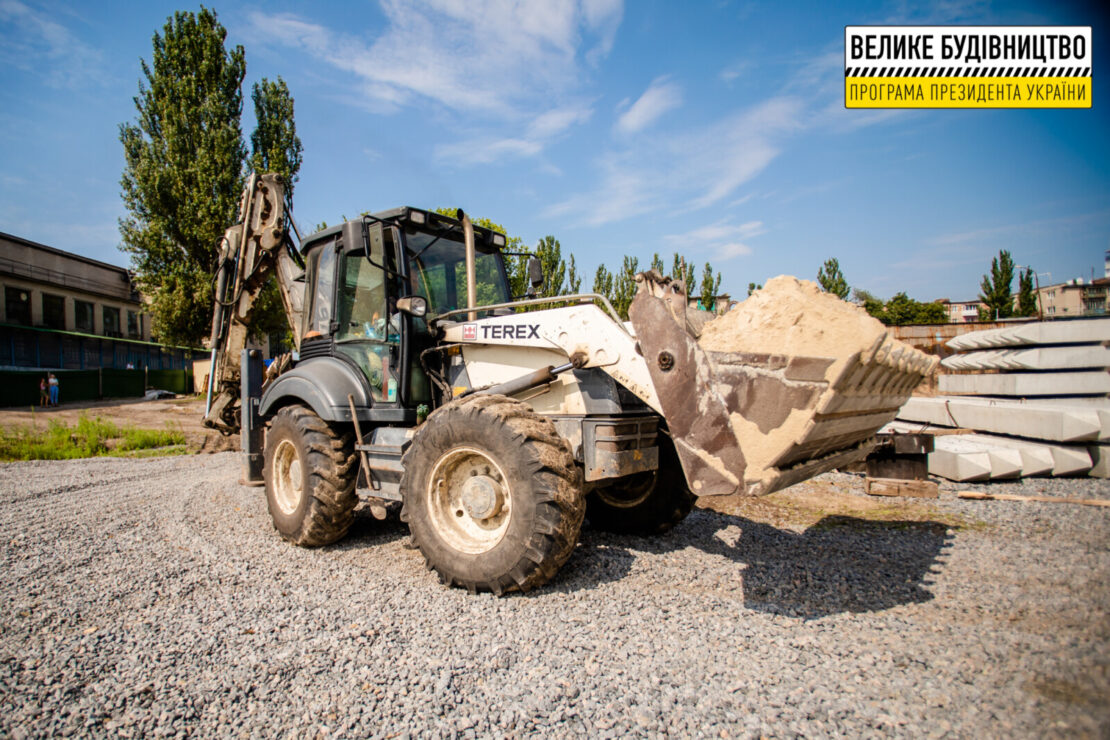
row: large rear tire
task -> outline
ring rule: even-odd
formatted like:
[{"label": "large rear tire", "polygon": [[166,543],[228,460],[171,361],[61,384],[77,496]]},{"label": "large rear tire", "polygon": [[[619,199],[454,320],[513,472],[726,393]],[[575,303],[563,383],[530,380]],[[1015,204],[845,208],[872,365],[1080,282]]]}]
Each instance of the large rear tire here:
[{"label": "large rear tire", "polygon": [[691,512],[696,498],[689,490],[672,439],[661,431],[657,443],[659,447],[659,469],[649,473],[642,473],[613,484],[595,489],[587,497],[587,517],[594,528],[612,532],[645,535],[662,534],[672,529]]},{"label": "large rear tire", "polygon": [[581,491],[580,472],[567,445],[550,421],[534,413],[527,404],[500,395],[468,397],[437,409],[418,430],[403,460],[404,471],[400,485],[403,498],[402,519],[409,524],[414,544],[421,550],[429,569],[434,569],[445,584],[501,594],[517,590],[526,592],[549,581],[570,556],[577,542],[585,512]]},{"label": "large rear tire", "polygon": [[323,421],[309,409],[296,405],[283,408],[275,416],[266,434],[264,457],[264,476],[268,505],[274,526],[284,538],[299,546],[320,546],[330,544],[342,538],[350,528],[358,500],[355,488],[358,469],[350,431],[343,434]]}]

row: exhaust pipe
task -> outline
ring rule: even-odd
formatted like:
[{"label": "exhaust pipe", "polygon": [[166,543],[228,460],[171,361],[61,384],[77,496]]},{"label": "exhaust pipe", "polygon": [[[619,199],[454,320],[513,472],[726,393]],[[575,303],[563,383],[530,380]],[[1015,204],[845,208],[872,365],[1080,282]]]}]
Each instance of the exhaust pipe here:
[{"label": "exhaust pipe", "polygon": [[462,222],[464,238],[467,300],[468,321],[476,321],[476,313],[473,309],[476,305],[476,263],[474,233],[471,221],[462,209],[458,209],[456,218]]}]

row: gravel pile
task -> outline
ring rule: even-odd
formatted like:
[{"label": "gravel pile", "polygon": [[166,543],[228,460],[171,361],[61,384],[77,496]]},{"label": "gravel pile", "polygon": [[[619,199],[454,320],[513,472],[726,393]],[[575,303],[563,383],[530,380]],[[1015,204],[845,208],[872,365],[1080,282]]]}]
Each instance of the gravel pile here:
[{"label": "gravel pile", "polygon": [[[183,458],[25,463],[0,466],[0,736],[292,735],[297,737],[514,736],[999,736],[1106,736],[1110,731],[1110,618],[1110,508],[957,500],[949,488],[926,521],[881,522],[831,515],[812,527],[781,527],[699,508],[667,538],[647,539],[584,532],[582,544],[554,582],[537,593],[500,599],[443,588],[427,570],[395,515],[383,523],[361,515],[351,535],[337,546],[307,551],[282,542],[270,525],[262,491],[237,485],[238,454]],[[991,485],[993,490],[1110,498],[1108,482],[1082,479]],[[824,478],[858,492],[858,479],[832,474]]]}]

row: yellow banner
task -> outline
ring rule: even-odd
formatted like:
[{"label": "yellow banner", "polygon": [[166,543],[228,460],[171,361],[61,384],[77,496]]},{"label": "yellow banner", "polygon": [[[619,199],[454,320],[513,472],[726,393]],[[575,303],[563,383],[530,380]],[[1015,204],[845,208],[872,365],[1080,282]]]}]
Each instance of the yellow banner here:
[{"label": "yellow banner", "polygon": [[845,107],[861,109],[886,108],[1091,108],[1092,77],[956,77],[845,77]]}]

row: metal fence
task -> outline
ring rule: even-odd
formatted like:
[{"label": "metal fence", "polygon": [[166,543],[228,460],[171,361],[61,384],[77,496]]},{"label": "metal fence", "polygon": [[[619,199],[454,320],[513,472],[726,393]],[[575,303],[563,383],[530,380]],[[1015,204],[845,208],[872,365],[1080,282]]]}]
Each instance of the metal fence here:
[{"label": "metal fence", "polygon": [[53,372],[59,381],[61,402],[142,396],[149,387],[185,394],[193,392],[192,364],[194,359],[207,358],[207,354],[201,350],[178,347],[165,347],[152,343],[9,325],[0,325],[0,406],[38,405],[39,399],[39,381]]}]

